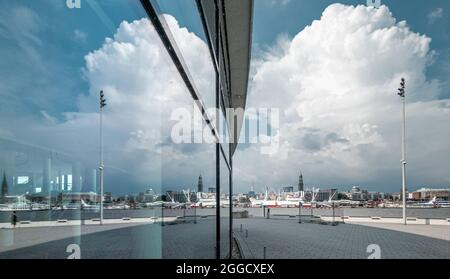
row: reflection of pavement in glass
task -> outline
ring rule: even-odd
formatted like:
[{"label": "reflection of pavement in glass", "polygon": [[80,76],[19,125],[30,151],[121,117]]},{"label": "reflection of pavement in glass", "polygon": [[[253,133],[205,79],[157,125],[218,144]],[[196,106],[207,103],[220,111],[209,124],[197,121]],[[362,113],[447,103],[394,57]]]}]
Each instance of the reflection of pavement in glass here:
[{"label": "reflection of pavement in glass", "polygon": [[[196,225],[192,222],[171,225],[167,224],[163,227],[159,224],[152,224],[148,225],[134,224],[72,227],[32,228],[10,230],[0,230],[8,235],[12,234],[14,238],[13,246],[0,246],[0,258],[66,258],[70,254],[66,252],[67,246],[74,243],[80,245],[81,251],[81,258],[161,258],[162,254],[166,258],[215,258],[215,219],[198,218]],[[161,248],[161,240],[164,244]]]},{"label": "reflection of pavement in glass", "polygon": [[0,252],[3,252],[40,244],[52,241],[68,238],[75,238],[80,236],[84,237],[84,235],[123,228],[140,225],[138,224],[113,224],[101,226],[96,225],[84,226],[66,226],[44,227],[34,227],[10,229],[0,229]]},{"label": "reflection of pavement in glass", "polygon": [[[238,219],[234,221],[234,230],[241,241],[240,245],[250,252],[246,257],[263,258],[263,249],[267,246],[267,259],[288,258],[347,258],[364,259],[370,256],[366,251],[368,244],[378,244],[381,248],[381,258],[450,258],[450,241],[390,230],[357,225],[342,224],[335,226],[312,224],[304,223],[300,224],[293,220],[255,219]],[[240,232],[240,224],[243,224],[243,233]],[[248,238],[245,237],[245,230],[248,230]]]},{"label": "reflection of pavement in glass", "polygon": [[[70,255],[66,251],[67,246],[71,244],[78,244],[81,249],[81,258],[161,258],[161,225],[120,224],[120,225],[88,226],[69,227],[69,226],[62,227],[17,229],[13,231],[14,235],[14,246],[10,247],[4,247],[0,246],[0,258],[66,258]],[[13,230],[1,230],[4,232]]]}]

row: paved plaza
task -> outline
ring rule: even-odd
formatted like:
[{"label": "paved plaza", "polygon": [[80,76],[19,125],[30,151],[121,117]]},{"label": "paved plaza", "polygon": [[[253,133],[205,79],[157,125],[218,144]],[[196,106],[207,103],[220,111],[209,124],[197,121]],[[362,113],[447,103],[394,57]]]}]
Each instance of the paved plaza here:
[{"label": "paved plaza", "polygon": [[[346,258],[365,259],[369,255],[366,250],[369,244],[377,244],[381,249],[381,258],[450,258],[450,241],[444,239],[450,232],[448,226],[409,226],[402,231],[397,227],[388,224],[386,228],[377,228],[366,225],[342,224],[335,226],[305,223],[300,224],[295,220],[250,218],[248,219],[234,219],[234,230],[246,258],[263,258],[263,251],[265,246],[267,259],[292,258]],[[34,228],[24,228],[13,230],[1,230],[0,258],[67,258],[70,253],[66,252],[67,245],[76,244],[80,246],[82,258],[201,258],[213,258],[215,254],[215,220],[200,218],[195,225],[193,222],[161,226],[160,224],[134,224],[70,227]],[[224,257],[227,245],[226,219],[224,220],[221,246]],[[9,242],[4,237],[13,234],[13,242]],[[243,231],[239,232],[241,223]]]},{"label": "paved plaza", "polygon": [[[263,258],[264,247],[266,247],[266,258],[271,259],[285,258],[298,259],[304,258],[335,259],[343,258],[348,259],[364,259],[368,257],[367,246],[371,244],[377,244],[381,249],[381,258],[392,259],[415,258],[419,259],[426,258],[450,258],[450,241],[392,230],[371,227],[362,225],[342,224],[335,226],[305,223],[299,224],[293,220],[255,219],[257,218],[235,220],[235,233],[237,234],[247,258]],[[436,229],[449,231],[445,225]],[[240,232],[240,224],[243,224],[243,233]],[[248,237],[245,237],[245,230],[248,230]]]}]

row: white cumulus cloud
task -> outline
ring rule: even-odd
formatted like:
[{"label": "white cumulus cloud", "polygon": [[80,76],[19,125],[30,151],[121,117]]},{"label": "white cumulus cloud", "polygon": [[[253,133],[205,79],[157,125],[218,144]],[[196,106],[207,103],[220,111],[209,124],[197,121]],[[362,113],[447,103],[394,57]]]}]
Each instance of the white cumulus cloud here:
[{"label": "white cumulus cloud", "polygon": [[450,183],[447,161],[450,151],[447,140],[450,135],[450,128],[447,123],[450,119],[450,100],[436,100],[440,93],[440,81],[427,79],[425,73],[432,60],[433,52],[430,48],[431,39],[410,29],[405,21],[398,23],[386,5],[377,9],[364,6],[350,6],[335,4],[325,9],[320,20],[315,21],[299,33],[287,44],[283,42],[284,51],[272,52],[259,60],[252,78],[249,105],[259,107],[278,107],[283,113],[280,119],[280,148],[278,156],[264,159],[255,145],[236,154],[236,184],[247,188],[254,182],[262,186],[282,186],[288,184],[295,185],[301,168],[305,176],[308,185],[326,187],[358,184],[367,185],[374,189],[397,191],[400,186],[400,146],[401,104],[396,92],[401,76],[407,79],[408,146],[410,183],[411,187],[428,184]]},{"label": "white cumulus cloud", "polygon": [[[101,47],[85,55],[85,66],[82,72],[89,85],[89,93],[78,96],[78,110],[74,112],[63,112],[64,118],[59,121],[45,111],[41,111],[42,120],[28,116],[22,116],[14,120],[15,125],[3,125],[9,128],[1,133],[17,139],[27,139],[37,145],[51,148],[57,151],[72,154],[81,161],[84,167],[94,168],[98,165],[99,127],[98,103],[100,90],[104,91],[107,102],[104,114],[105,190],[117,193],[134,193],[141,192],[151,187],[157,191],[161,186],[166,189],[192,188],[196,187],[198,175],[202,173],[205,188],[212,187],[214,182],[214,145],[201,144],[195,145],[175,145],[170,138],[170,129],[176,123],[170,119],[173,109],[184,108],[192,113],[194,106],[193,100],[149,20],[144,18],[132,22],[122,21],[112,38],[106,38]],[[167,15],[166,19],[175,39],[184,44],[179,46],[200,91],[214,93],[214,72],[210,71],[211,65],[208,47],[202,40],[185,28],[181,28],[172,16]],[[80,40],[84,35],[74,33]]]}]

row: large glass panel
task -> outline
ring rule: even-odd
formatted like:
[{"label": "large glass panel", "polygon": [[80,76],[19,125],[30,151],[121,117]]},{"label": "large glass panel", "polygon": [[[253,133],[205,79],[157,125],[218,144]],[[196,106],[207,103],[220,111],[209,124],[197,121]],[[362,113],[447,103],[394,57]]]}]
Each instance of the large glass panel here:
[{"label": "large glass panel", "polygon": [[[185,97],[179,95],[175,102],[165,102],[163,106],[164,111],[172,114],[172,119],[163,125],[162,160],[162,185],[165,201],[161,212],[163,219],[162,240],[163,258],[215,258],[216,231],[215,204],[216,163],[215,152],[215,141],[209,128],[202,119],[200,112],[187,92],[183,92]],[[198,134],[203,137],[203,142],[193,143]],[[183,139],[178,137],[184,135]]]},{"label": "large glass panel", "polygon": [[[180,103],[192,108],[189,95],[164,47],[138,1],[81,1],[81,7],[68,1],[12,1],[0,0],[0,7],[0,142],[1,204],[0,221],[0,251],[0,258],[161,258],[161,208],[167,187],[176,186],[175,190],[196,187],[199,174],[203,176],[205,187],[214,183],[214,176],[203,164],[214,167],[213,156],[205,146],[182,145],[174,147],[170,141],[170,133],[160,127],[167,127],[173,111]],[[100,150],[103,150],[104,204],[104,225],[100,227]],[[102,115],[102,126],[99,119],[100,91],[103,91],[106,102]],[[185,165],[184,170],[174,163],[173,172],[168,158]],[[204,232],[214,238],[214,228],[212,223],[209,229]],[[161,178],[161,163],[167,163],[164,174]],[[100,128],[102,128],[103,144],[100,149]],[[200,163],[197,167],[187,167],[194,162]],[[215,246],[208,243],[208,252]]]},{"label": "large glass panel", "polygon": [[187,66],[202,100],[207,108],[215,108],[215,76],[215,72],[210,52],[206,35],[195,0],[153,0],[152,3],[157,4],[160,10],[163,14],[172,35],[175,41],[183,59]]}]

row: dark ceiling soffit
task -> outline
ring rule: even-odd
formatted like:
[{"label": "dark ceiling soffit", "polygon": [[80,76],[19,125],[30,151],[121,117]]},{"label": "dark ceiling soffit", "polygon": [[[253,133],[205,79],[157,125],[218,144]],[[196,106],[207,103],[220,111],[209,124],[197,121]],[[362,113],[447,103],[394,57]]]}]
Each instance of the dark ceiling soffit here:
[{"label": "dark ceiling soffit", "polygon": [[[235,109],[240,108],[245,109],[247,97],[248,79],[250,67],[253,21],[253,0],[196,0],[209,45],[217,72],[220,72],[217,59],[224,58],[225,84],[220,85],[222,89],[227,89],[225,93],[229,102],[228,106]],[[236,39],[235,34],[241,34],[244,39],[239,41],[246,41],[247,54],[244,61],[233,59],[230,53],[230,45],[231,41]],[[236,21],[242,20],[247,28],[246,34],[236,33],[243,30],[234,24],[234,29],[229,29],[236,20],[232,11],[227,11],[229,6],[236,7],[236,5],[242,5],[243,9],[239,11],[248,12],[247,17],[240,16]],[[209,13],[213,12],[211,5],[222,11],[220,18],[224,24],[219,29],[220,34],[217,34],[215,26],[216,22],[211,22],[214,16]],[[231,145],[233,154],[237,146],[237,140],[239,137],[243,119],[237,119],[238,125],[232,133],[234,136],[234,144]],[[241,64],[244,72],[236,81],[232,76],[237,74],[232,72],[232,66]],[[211,40],[221,34],[220,44],[223,48],[219,48],[223,55],[219,56],[214,49],[214,41]],[[235,84],[239,80],[242,86]],[[237,85],[240,90],[235,90]],[[236,47],[236,43],[232,46]]]},{"label": "dark ceiling soffit", "polygon": [[[221,79],[222,74],[220,70],[220,62],[217,56],[221,49],[221,43],[218,41],[221,39],[217,31],[219,30],[219,19],[218,14],[220,13],[218,5],[218,0],[211,0],[207,1],[201,0],[196,0],[197,7],[199,12],[205,34],[213,63],[214,69],[219,78],[219,89],[222,93],[228,90],[228,85],[223,86]],[[219,94],[218,106],[220,106],[216,109],[221,109],[224,115],[226,116],[226,109],[227,105],[225,105],[224,94]],[[225,76],[225,80],[229,80],[227,76]]]},{"label": "dark ceiling soffit", "polygon": [[[252,42],[253,22],[253,14],[254,0],[224,0],[224,15],[226,19],[227,45],[228,49],[230,74],[231,107],[235,109],[241,108],[245,109],[246,105],[250,67]],[[233,121],[235,130],[232,131],[234,138],[231,148],[233,155],[237,147],[239,138],[243,124],[244,118],[238,117],[242,119],[229,119],[229,121]]]}]

